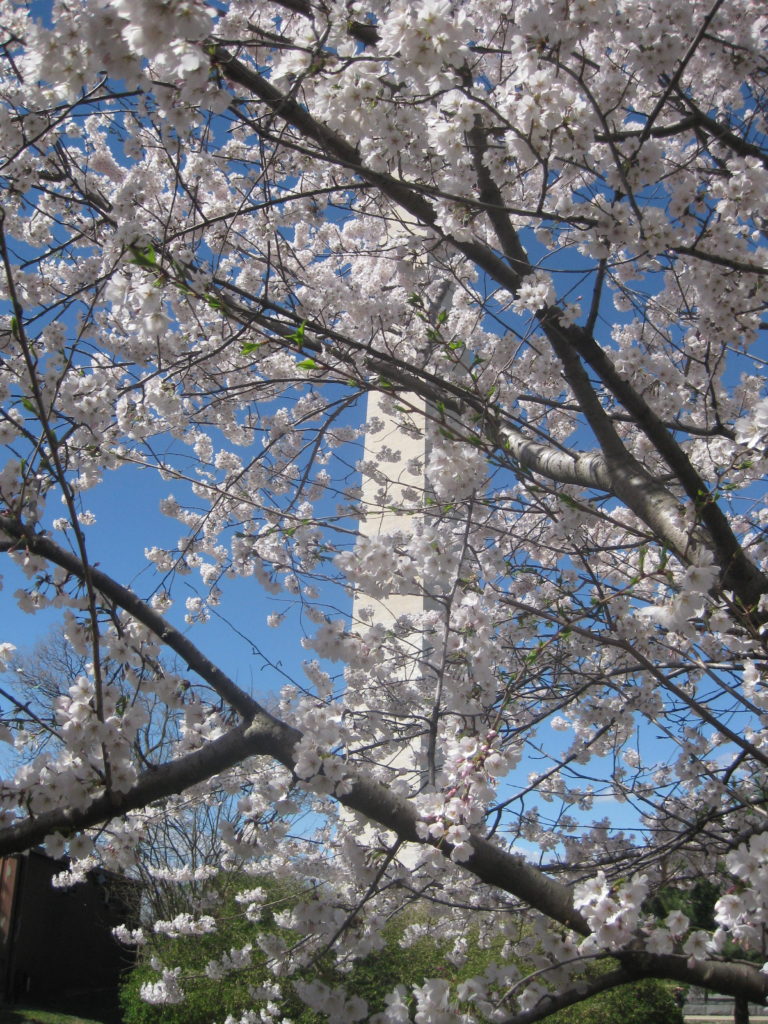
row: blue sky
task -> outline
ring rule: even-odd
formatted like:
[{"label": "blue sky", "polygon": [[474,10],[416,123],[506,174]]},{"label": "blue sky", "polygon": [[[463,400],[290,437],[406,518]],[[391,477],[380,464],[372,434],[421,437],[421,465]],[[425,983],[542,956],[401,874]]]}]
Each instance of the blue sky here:
[{"label": "blue sky", "polygon": [[[288,604],[265,593],[257,581],[246,579],[226,580],[221,603],[208,624],[190,626],[184,622],[184,601],[191,596],[205,596],[205,590],[196,574],[171,580],[171,591],[177,602],[167,615],[176,626],[185,630],[204,652],[244,688],[260,698],[275,692],[286,679],[266,665],[255,649],[262,648],[268,658],[290,674],[301,677],[300,663],[310,655],[300,646],[300,622],[290,613],[282,627],[273,630],[264,623],[269,612],[291,610]],[[178,493],[178,485],[161,479],[155,472],[127,466],[106,475],[104,483],[83,495],[83,507],[95,513],[96,523],[84,532],[91,561],[119,582],[132,588],[142,597],[149,597],[160,581],[154,566],[148,563],[143,552],[150,545],[173,547],[184,531],[182,525],[160,514],[159,501],[170,493]],[[3,580],[2,604],[3,612],[2,640],[11,642],[21,649],[31,647],[59,620],[60,611],[51,609],[32,615],[21,610],[12,595],[16,589],[30,584],[22,572],[6,558],[0,567]]]}]

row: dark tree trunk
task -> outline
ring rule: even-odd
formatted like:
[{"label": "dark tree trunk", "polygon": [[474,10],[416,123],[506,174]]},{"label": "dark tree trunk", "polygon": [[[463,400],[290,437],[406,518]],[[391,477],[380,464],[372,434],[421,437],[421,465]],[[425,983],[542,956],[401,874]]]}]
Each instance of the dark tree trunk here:
[{"label": "dark tree trunk", "polygon": [[749,1015],[748,1000],[746,996],[736,996],[734,1004],[734,1024],[749,1024]]}]

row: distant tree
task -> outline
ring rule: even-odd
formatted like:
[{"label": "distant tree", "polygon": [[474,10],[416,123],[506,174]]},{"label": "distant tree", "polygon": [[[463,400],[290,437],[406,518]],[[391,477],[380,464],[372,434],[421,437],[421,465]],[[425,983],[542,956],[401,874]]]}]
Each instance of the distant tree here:
[{"label": "distant tree", "polygon": [[[291,930],[292,912],[313,896],[312,889],[297,879],[242,875],[232,872],[202,884],[198,916],[205,911],[209,922],[217,921],[216,929],[197,939],[184,935],[185,921],[165,922],[161,931],[142,936],[139,966],[126,981],[121,996],[126,1024],[206,1024],[254,1000],[253,992],[262,990],[262,1002],[275,987],[268,963],[275,950],[303,944],[301,933]],[[318,992],[335,991],[339,1000],[364,1000],[371,1013],[384,1011],[388,994],[399,985],[408,987],[408,992],[435,974],[455,983],[485,969],[493,958],[492,951],[479,949],[475,943],[462,957],[451,957],[451,942],[440,938],[439,920],[423,918],[418,922],[392,921],[384,928],[384,946],[350,964],[342,972],[328,953],[313,958],[299,973],[299,985],[313,985]],[[154,958],[182,965],[188,998],[178,1006],[147,1004],[140,996],[157,978],[149,963]],[[295,993],[280,994],[279,989],[266,1016],[289,1018],[297,1024],[320,1024],[326,1015],[306,1007]]]},{"label": "distant tree", "polygon": [[[139,837],[131,852],[110,845],[109,828],[101,834],[100,844],[90,852],[94,861],[100,856],[119,868],[121,857],[132,878],[141,882],[143,914],[166,919],[198,908],[214,878],[220,889],[221,860],[226,850],[221,833],[235,834],[225,823],[239,818],[238,801],[249,788],[247,783],[238,785],[236,773],[228,775],[225,789],[213,784],[202,801],[196,793],[171,795],[142,814]],[[67,735],[64,729],[73,704],[81,700],[91,667],[85,650],[74,647],[64,627],[46,633],[29,651],[15,651],[6,668],[7,685],[0,693],[6,706],[5,717],[16,725],[16,757],[23,776],[31,764],[55,764],[66,751]],[[116,708],[125,723],[132,700],[134,719],[138,724],[133,738],[133,755],[148,770],[167,761],[184,741],[185,719],[193,725],[204,713],[197,708],[195,695],[185,704],[189,684],[158,659],[134,660],[135,667],[127,671],[125,662],[104,658],[100,666],[103,681],[112,690]],[[178,692],[175,707],[157,699],[154,691],[158,678],[176,681]],[[50,845],[54,855],[62,851],[62,840],[54,837]],[[238,859],[230,855],[225,861],[230,869]],[[265,813],[261,824],[265,824],[273,815]],[[83,865],[75,859],[76,876]],[[173,712],[184,707],[184,718]]]}]

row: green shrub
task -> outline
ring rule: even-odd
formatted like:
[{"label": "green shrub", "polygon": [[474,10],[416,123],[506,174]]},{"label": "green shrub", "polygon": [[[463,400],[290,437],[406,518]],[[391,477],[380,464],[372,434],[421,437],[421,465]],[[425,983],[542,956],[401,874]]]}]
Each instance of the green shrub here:
[{"label": "green shrub", "polygon": [[[222,1024],[230,1013],[238,1020],[244,1009],[255,1005],[248,989],[274,981],[266,966],[266,957],[257,944],[258,934],[279,933],[289,943],[298,937],[277,926],[271,912],[266,912],[259,924],[248,923],[234,898],[239,884],[220,893],[218,933],[174,940],[157,936],[150,952],[168,967],[181,967],[186,1001],[181,1005],[152,1006],[139,997],[142,984],[158,980],[158,974],[149,965],[147,951],[121,989],[124,1024]],[[453,985],[474,975],[482,975],[489,964],[500,960],[502,938],[490,949],[481,948],[476,936],[468,936],[466,962],[458,968],[447,959],[451,944],[440,939],[433,929],[404,949],[402,939],[406,924],[422,920],[412,915],[406,920],[392,921],[384,930],[385,946],[342,973],[328,954],[296,977],[320,981],[332,988],[343,986],[347,994],[365,999],[371,1016],[385,1009],[385,997],[400,984],[409,992],[428,978],[444,978]],[[595,996],[548,1018],[554,1024],[683,1024],[683,1017],[669,987],[658,981],[646,980]],[[252,966],[215,981],[205,977],[205,965],[232,948],[241,948],[247,944],[253,945]],[[269,904],[276,910],[285,910],[307,894],[271,879],[247,878],[241,887],[260,886],[269,892]],[[290,983],[284,986],[285,994],[279,1001],[282,1014],[297,1024],[325,1024],[327,1018],[309,1009],[292,993]],[[610,970],[608,961],[596,970]]]},{"label": "green shrub", "polygon": [[[266,913],[259,924],[248,923],[234,899],[238,887],[222,892],[217,914],[221,923],[217,933],[173,940],[165,937],[154,937],[150,950],[143,950],[138,964],[123,984],[120,997],[125,1024],[222,1024],[229,1013],[239,1018],[245,1008],[253,1006],[254,1001],[247,990],[275,980],[266,967],[266,958],[257,945],[258,934],[279,932],[289,943],[296,937],[275,925],[272,913]],[[384,948],[355,963],[351,971],[340,973],[332,956],[327,955],[305,972],[299,972],[297,978],[317,980],[332,988],[343,986],[349,996],[359,996],[367,1002],[370,1015],[385,1009],[385,997],[400,983],[409,990],[429,977],[444,977],[452,981],[467,977],[477,965],[469,963],[459,971],[445,959],[451,945],[427,936],[403,948],[401,941],[405,923],[392,922],[386,927]],[[181,967],[185,997],[184,1004],[156,1006],[143,1002],[139,993],[144,982],[157,982],[158,974],[148,964],[152,954],[168,967]],[[241,948],[247,944],[253,945],[252,966],[214,982],[204,975],[205,965],[232,948]],[[269,892],[269,902],[277,910],[285,910],[302,898],[300,892],[271,879],[247,878],[241,887],[252,888],[257,885]],[[326,1017],[310,1010],[292,993],[288,983],[285,996],[280,1002],[282,1013],[298,1024],[325,1024]],[[491,956],[487,951],[477,951],[486,963]]]},{"label": "green shrub", "polygon": [[669,986],[662,982],[651,979],[641,981],[601,993],[581,1003],[574,1005],[547,1018],[547,1024],[683,1024],[682,1011],[675,999]]},{"label": "green shrub", "polygon": [[[248,992],[248,986],[257,986],[273,979],[266,967],[266,958],[256,944],[256,934],[277,931],[272,914],[268,914],[258,926],[248,922],[234,900],[238,890],[258,886],[267,890],[270,903],[277,909],[284,909],[299,898],[287,887],[267,878],[241,879],[230,877],[221,879],[213,888],[218,889],[217,915],[226,921],[225,927],[214,934],[175,939],[159,936],[153,938],[149,947],[140,952],[139,962],[122,985],[120,995],[124,1024],[210,1024],[214,1021],[223,1022],[229,1013],[238,1017],[253,1001]],[[140,989],[145,982],[157,982],[158,975],[149,964],[150,956],[155,956],[167,967],[180,967],[183,979],[181,985],[187,999],[180,1005],[151,1005],[141,1000]],[[206,964],[233,948],[241,948],[248,944],[253,946],[252,967],[247,970],[234,972],[215,982],[204,975]],[[296,1017],[297,1024],[311,1024]]]}]

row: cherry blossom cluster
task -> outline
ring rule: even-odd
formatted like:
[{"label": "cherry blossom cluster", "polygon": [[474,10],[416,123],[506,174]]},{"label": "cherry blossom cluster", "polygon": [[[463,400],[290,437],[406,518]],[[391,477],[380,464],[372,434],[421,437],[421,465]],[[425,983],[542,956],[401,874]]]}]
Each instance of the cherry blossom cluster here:
[{"label": "cherry blossom cluster", "polygon": [[161,972],[161,978],[157,981],[144,983],[141,988],[141,996],[144,1001],[152,1005],[172,1005],[182,1003],[184,999],[184,993],[178,982],[180,968],[170,969],[163,968],[160,963],[152,963],[153,968]]},{"label": "cherry blossom cluster", "polygon": [[216,960],[209,961],[205,969],[206,976],[213,980],[220,980],[230,973],[247,969],[252,964],[252,944],[247,944],[240,948],[233,948]]},{"label": "cherry blossom cluster", "polygon": [[737,881],[736,885],[720,897],[715,904],[715,919],[721,931],[727,934],[746,949],[761,949],[764,924],[768,907],[766,885],[768,861],[768,833],[759,832],[727,854],[725,861],[726,868]]},{"label": "cherry blossom cluster", "polygon": [[641,918],[641,906],[648,892],[648,879],[643,876],[636,876],[629,882],[622,885],[614,892],[609,885],[603,872],[599,872],[593,879],[577,885],[574,890],[574,906],[586,913],[592,934],[589,942],[606,949],[620,949],[634,936]]},{"label": "cherry blossom cluster", "polygon": [[455,737],[444,746],[445,760],[437,780],[441,787],[439,792],[420,795],[416,801],[421,816],[417,828],[421,838],[451,843],[451,859],[459,863],[471,857],[472,849],[470,841],[472,826],[477,826],[485,818],[485,808],[496,792],[496,779],[507,774],[511,766],[509,758],[498,751],[494,742],[498,737],[490,731],[483,742],[476,736]]},{"label": "cherry blossom cluster", "polygon": [[171,938],[177,938],[181,936],[207,934],[216,930],[216,921],[208,914],[195,919],[188,913],[181,913],[172,920],[154,920],[153,929],[156,933],[166,935]]},{"label": "cherry blossom cluster", "polygon": [[359,997],[355,996],[349,997],[342,988],[332,988],[319,981],[312,981],[308,982],[296,981],[294,987],[297,993],[306,1004],[313,1009],[326,1015],[331,1019],[350,1024],[364,1019],[368,1011],[366,1002]]}]

